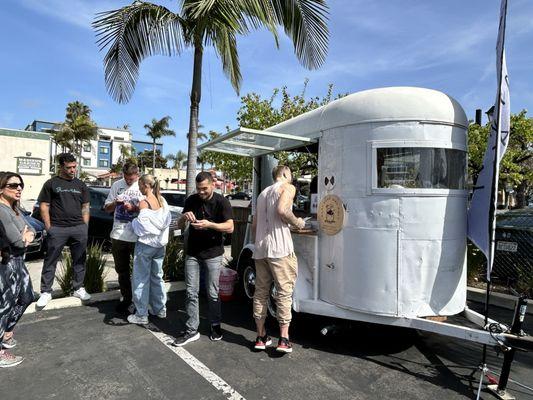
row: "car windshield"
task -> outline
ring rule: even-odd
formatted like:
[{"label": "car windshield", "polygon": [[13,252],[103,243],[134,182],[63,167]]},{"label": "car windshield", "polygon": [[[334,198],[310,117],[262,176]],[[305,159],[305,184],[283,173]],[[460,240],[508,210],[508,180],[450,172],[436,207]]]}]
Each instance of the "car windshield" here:
[{"label": "car windshield", "polygon": [[165,199],[169,205],[174,206],[183,207],[185,202],[186,196],[185,194],[181,193],[161,193],[161,194]]}]

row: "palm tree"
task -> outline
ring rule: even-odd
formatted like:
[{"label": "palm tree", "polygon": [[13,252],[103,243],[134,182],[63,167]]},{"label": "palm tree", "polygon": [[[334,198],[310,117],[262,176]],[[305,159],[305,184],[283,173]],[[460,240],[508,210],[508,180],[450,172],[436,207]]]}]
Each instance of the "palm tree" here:
[{"label": "palm tree", "polygon": [[151,124],[145,124],[144,127],[147,131],[147,136],[151,137],[153,141],[153,153],[152,174],[155,170],[156,158],[156,140],[160,139],[164,136],[175,136],[175,132],[169,129],[169,122],[171,118],[170,116],[166,116],[159,120],[153,119],[152,120]]},{"label": "palm tree", "polygon": [[175,154],[170,154],[166,157],[168,161],[171,161],[175,164],[173,165],[178,171],[180,170],[182,166],[184,161],[187,159],[187,154],[180,150],[174,155]]},{"label": "palm tree", "polygon": [[278,26],[283,27],[286,34],[292,39],[296,55],[306,68],[317,68],[324,62],[327,51],[328,39],[327,16],[328,8],[324,0],[180,0],[180,11],[175,13],[162,6],[135,0],[131,5],[98,14],[93,24],[98,38],[97,43],[101,49],[109,48],[104,59],[105,79],[108,92],[118,103],[127,103],[132,96],[139,73],[140,64],[144,58],[154,55],[180,55],[185,47],[192,48],[194,52],[192,88],[190,94],[190,107],[187,170],[187,195],[193,192],[196,167],[199,106],[201,97],[201,81],[204,46],[213,46],[222,61],[222,69],[238,94],[242,77],[240,70],[236,37],[265,26],[273,35],[278,45]]},{"label": "palm tree", "polygon": [[88,106],[78,101],[74,101],[67,104],[65,121],[59,125],[59,129],[54,136],[54,141],[64,149],[66,148],[77,156],[79,165],[81,165],[81,152],[83,143],[97,138],[97,127],[90,117],[91,110]]}]

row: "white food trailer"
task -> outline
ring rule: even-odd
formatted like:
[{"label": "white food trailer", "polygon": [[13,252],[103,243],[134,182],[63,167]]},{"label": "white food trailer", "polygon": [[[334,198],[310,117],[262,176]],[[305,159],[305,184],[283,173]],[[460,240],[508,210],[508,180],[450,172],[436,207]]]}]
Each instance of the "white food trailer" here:
[{"label": "white food trailer", "polygon": [[[391,87],[364,91],[349,95],[265,130],[240,128],[200,146],[201,151],[217,151],[254,158],[254,200],[263,188],[271,184],[272,153],[281,150],[308,151],[318,153],[317,218],[311,222],[312,229],[292,233],[299,269],[293,300],[294,311],[359,321],[413,328],[490,345],[511,344],[518,336],[503,332],[489,332],[482,315],[469,309],[466,304],[466,292],[467,132],[468,122],[464,111],[457,101],[439,91],[410,87]],[[239,257],[238,267],[246,294],[252,295],[255,276],[253,258],[254,243],[246,243]],[[443,322],[443,317],[462,314],[481,329]],[[499,323],[489,319],[489,325]]]}]

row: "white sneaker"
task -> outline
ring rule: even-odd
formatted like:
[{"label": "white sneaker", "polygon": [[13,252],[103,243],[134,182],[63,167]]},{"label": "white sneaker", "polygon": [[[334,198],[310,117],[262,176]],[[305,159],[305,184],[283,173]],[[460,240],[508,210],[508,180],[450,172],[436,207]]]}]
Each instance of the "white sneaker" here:
[{"label": "white sneaker", "polygon": [[148,317],[146,316],[141,317],[136,315],[137,314],[132,314],[127,317],[127,321],[130,323],[135,324],[144,325],[148,324]]},{"label": "white sneaker", "polygon": [[79,290],[74,291],[73,296],[74,297],[76,297],[82,300],[83,301],[87,301],[91,299],[91,295],[87,293],[83,286],[78,289]]},{"label": "white sneaker", "polygon": [[36,305],[39,308],[44,308],[52,298],[52,297],[51,293],[46,292],[42,292],[44,293],[41,293]]}]

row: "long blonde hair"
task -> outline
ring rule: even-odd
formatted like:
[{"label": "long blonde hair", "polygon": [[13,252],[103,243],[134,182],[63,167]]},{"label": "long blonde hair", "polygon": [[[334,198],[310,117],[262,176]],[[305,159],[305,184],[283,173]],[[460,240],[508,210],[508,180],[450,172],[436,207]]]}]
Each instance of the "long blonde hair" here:
[{"label": "long blonde hair", "polygon": [[164,205],[164,201],[161,195],[160,190],[160,185],[158,180],[153,175],[149,174],[144,174],[139,178],[139,182],[140,182],[144,185],[150,187],[160,206],[161,207],[165,206]]}]

